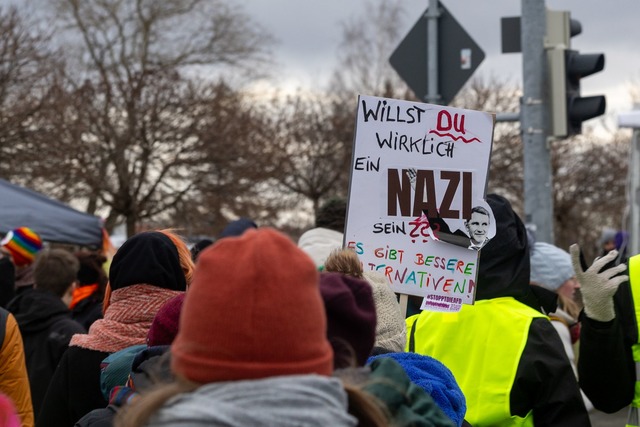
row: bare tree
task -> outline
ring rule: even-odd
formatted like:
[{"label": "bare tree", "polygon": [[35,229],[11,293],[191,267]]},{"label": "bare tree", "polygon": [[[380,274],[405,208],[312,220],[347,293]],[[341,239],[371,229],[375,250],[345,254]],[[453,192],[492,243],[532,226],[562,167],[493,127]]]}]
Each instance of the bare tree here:
[{"label": "bare tree", "polygon": [[231,66],[246,71],[268,59],[267,49],[270,38],[243,13],[222,1],[196,0],[138,0],[125,2],[114,0],[57,0],[58,11],[72,35],[83,42],[76,49],[68,48],[70,57],[66,83],[59,89],[62,96],[59,107],[50,114],[65,153],[64,167],[74,168],[73,174],[88,201],[88,210],[107,209],[107,225],[112,225],[120,218],[125,218],[128,234],[134,234],[138,221],[155,216],[177,206],[203,176],[195,172],[202,156],[201,130],[208,116],[218,114],[207,97],[211,95],[198,80],[203,80],[203,73],[212,74],[215,69],[207,68],[214,65]]},{"label": "bare tree", "polygon": [[51,80],[56,73],[58,64],[54,60],[54,53],[51,51],[47,36],[18,12],[14,6],[7,9],[0,9],[0,152],[3,160],[0,164],[0,175],[6,178],[16,178],[20,181],[28,181],[21,178],[21,173],[29,167],[33,152],[28,142],[34,131],[32,124],[33,117],[47,101]]},{"label": "bare tree", "polygon": [[342,115],[334,110],[335,105],[328,102],[324,96],[313,98],[306,96],[297,96],[278,103],[277,135],[274,141],[277,154],[276,158],[279,172],[275,179],[285,190],[304,197],[311,201],[315,212],[323,199],[335,195],[345,195],[350,161],[351,139],[346,139],[345,129]]},{"label": "bare tree", "polygon": [[263,103],[220,83],[209,88],[208,104],[203,105],[205,112],[216,111],[201,119],[197,134],[201,146],[198,151],[201,155],[198,165],[191,169],[204,177],[197,181],[186,199],[175,210],[172,224],[185,227],[191,234],[216,235],[232,219],[240,216],[249,217],[261,224],[272,224],[283,204],[279,193],[275,191],[272,177],[281,169],[276,160],[277,149],[273,146],[274,134],[273,120]]},{"label": "bare tree", "polygon": [[364,13],[343,22],[342,27],[342,39],[337,53],[338,59],[338,64],[330,84],[331,91],[342,100],[352,100],[357,93],[398,98],[406,98],[411,96],[408,88],[389,64],[389,57],[397,45],[402,35],[400,29],[405,12],[401,1],[397,0],[387,1],[367,1]]},{"label": "bare tree", "polygon": [[[516,210],[523,212],[523,152],[520,133],[520,128],[518,122],[503,122],[495,124],[492,153],[489,171],[488,192],[494,192],[502,195],[510,200]],[[453,101],[453,106],[467,109],[497,113],[517,111],[519,106],[520,89],[509,82],[501,81],[494,76],[486,77],[479,76],[472,79],[467,83]]]},{"label": "bare tree", "polygon": [[597,136],[593,133],[555,142],[553,146],[553,154],[552,163],[554,191],[554,227],[556,244],[566,249],[573,243],[579,242],[589,260],[596,256],[597,241],[603,228],[610,227],[617,229],[625,229],[623,222],[627,204],[627,182],[629,139],[619,132],[608,137]]}]

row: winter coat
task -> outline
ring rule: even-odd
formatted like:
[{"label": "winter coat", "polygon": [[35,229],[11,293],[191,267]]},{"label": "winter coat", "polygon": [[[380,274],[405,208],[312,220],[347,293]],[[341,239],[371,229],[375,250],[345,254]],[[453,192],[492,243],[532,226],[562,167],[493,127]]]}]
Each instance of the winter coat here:
[{"label": "winter coat", "polygon": [[14,316],[4,309],[0,307],[0,318],[6,319],[4,327],[4,339],[1,344],[0,351],[0,391],[9,397],[18,411],[23,427],[32,427],[34,424],[34,418],[28,377],[26,367],[22,340],[18,326]]},{"label": "winter coat", "polygon": [[[131,369],[127,386],[120,386],[114,392],[109,401],[110,404],[105,408],[96,409],[83,416],[76,424],[77,427],[101,426],[111,426],[119,408],[128,403],[133,396],[138,395],[159,384],[166,383],[173,381],[174,377],[170,370],[170,358],[169,345],[147,348],[137,353],[132,362]],[[104,383],[105,378],[103,374],[102,379],[102,389],[108,388]]]},{"label": "winter coat", "polygon": [[[608,413],[616,412],[629,405],[634,397],[636,378],[636,370],[631,347],[638,342],[638,328],[635,316],[635,310],[630,282],[624,282],[619,287],[614,297],[614,305],[616,317],[612,321],[602,322],[591,319],[583,312],[581,316],[580,347],[580,352],[578,360],[578,371],[580,386],[596,409]],[[640,283],[635,285],[640,289]],[[629,274],[628,267],[625,274]]]},{"label": "winter coat", "polygon": [[[529,247],[525,226],[505,199],[496,195],[488,195],[487,200],[493,212],[496,223],[496,236],[485,245],[480,254],[476,287],[476,300],[509,300],[509,304],[504,304],[505,313],[494,311],[484,311],[483,323],[490,324],[492,316],[498,319],[517,310],[520,305],[522,314],[520,325],[529,317],[528,329],[523,333],[526,338],[514,364],[515,372],[509,394],[509,413],[515,416],[524,417],[532,413],[535,425],[589,427],[590,421],[575,376],[558,335],[548,319],[521,307],[525,305],[540,310],[541,303],[530,284],[530,264]],[[465,345],[473,347],[475,354],[486,355],[485,359],[474,360],[475,364],[490,363],[494,347],[487,344],[489,338],[498,339],[489,327],[477,333],[469,335]],[[427,354],[443,362],[456,376],[467,399],[468,408],[472,408],[473,401],[465,389],[464,381],[482,386],[481,369],[469,372],[465,378],[460,378],[452,365],[447,364],[447,360],[432,354]],[[423,331],[438,327],[435,323],[446,317],[449,313],[423,314],[417,320],[418,328],[423,317]],[[466,319],[472,319],[477,311],[475,306],[465,306],[461,312],[456,314],[458,322],[463,325]],[[413,325],[408,325],[408,346],[411,346]],[[445,339],[438,348],[444,352],[448,345]],[[419,337],[415,337],[415,348],[419,348]],[[464,349],[457,349],[458,354],[464,353]],[[459,333],[466,333],[463,326]],[[463,366],[460,359],[456,364]]]},{"label": "winter coat", "polygon": [[7,256],[0,256],[0,307],[5,307],[15,294],[15,266]]},{"label": "winter coat", "polygon": [[[576,360],[572,341],[570,328],[576,324],[577,320],[572,317],[565,311],[561,309],[557,309],[554,313],[549,314],[551,322],[561,339],[563,346],[573,370],[577,377],[577,371]],[[593,408],[593,405],[585,394],[581,389],[581,392],[586,409],[590,412]]]},{"label": "winter coat", "polygon": [[72,320],[70,311],[59,297],[46,290],[32,289],[19,293],[8,305],[7,309],[14,314],[22,335],[34,411],[36,418],[41,407],[48,386],[58,364],[67,348],[73,334],[87,332],[80,324]]},{"label": "winter coat", "polygon": [[103,297],[95,293],[77,303],[71,311],[72,318],[83,326],[88,331],[90,327],[96,320],[103,318]]},{"label": "winter coat", "polygon": [[71,426],[83,416],[93,409],[107,407],[107,402],[103,397],[100,387],[100,364],[110,353],[70,346],[63,356],[55,372],[48,389],[40,412],[37,419],[36,427],[62,427]]}]

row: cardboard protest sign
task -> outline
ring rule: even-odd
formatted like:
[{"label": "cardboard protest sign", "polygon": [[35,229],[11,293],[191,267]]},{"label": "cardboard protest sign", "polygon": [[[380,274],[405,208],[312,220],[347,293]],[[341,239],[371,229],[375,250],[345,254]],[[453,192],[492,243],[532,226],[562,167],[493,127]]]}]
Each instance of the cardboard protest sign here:
[{"label": "cardboard protest sign", "polygon": [[484,198],[493,137],[494,116],[488,113],[406,101],[368,96],[359,96],[344,245],[356,251],[366,270],[375,270],[385,274],[394,292],[425,297],[423,308],[444,311],[457,311],[462,303],[471,304],[474,300],[479,250],[495,233],[495,223],[490,209]]}]

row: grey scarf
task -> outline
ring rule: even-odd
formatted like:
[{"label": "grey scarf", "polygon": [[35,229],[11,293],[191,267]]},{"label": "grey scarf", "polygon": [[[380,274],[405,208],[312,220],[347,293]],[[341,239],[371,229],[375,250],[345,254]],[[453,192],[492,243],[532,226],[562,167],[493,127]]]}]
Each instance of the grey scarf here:
[{"label": "grey scarf", "polygon": [[284,376],[255,380],[224,382],[207,384],[190,393],[181,394],[169,400],[149,421],[149,426],[243,426],[262,427],[275,426],[288,427],[301,426],[336,427],[357,425],[357,420],[347,413],[347,396],[339,379],[315,375]]}]

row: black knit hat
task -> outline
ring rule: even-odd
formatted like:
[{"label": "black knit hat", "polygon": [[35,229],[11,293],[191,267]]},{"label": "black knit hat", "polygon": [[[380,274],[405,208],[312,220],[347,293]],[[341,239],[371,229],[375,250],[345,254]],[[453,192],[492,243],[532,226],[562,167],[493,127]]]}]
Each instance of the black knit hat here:
[{"label": "black knit hat", "polygon": [[176,247],[169,237],[162,233],[153,231],[136,234],[127,240],[118,250],[111,263],[109,276],[111,289],[115,290],[137,284],[147,284],[167,289],[179,291],[186,291],[186,279],[180,263],[178,251]]},{"label": "black knit hat", "polygon": [[343,233],[344,232],[347,203],[345,199],[337,198],[332,198],[321,206],[316,213],[316,217],[315,226],[329,229]]},{"label": "black knit hat", "polygon": [[257,228],[257,224],[253,220],[246,218],[240,218],[237,220],[231,221],[222,231],[218,237],[218,239],[229,237],[234,237],[241,236],[247,229]]}]

